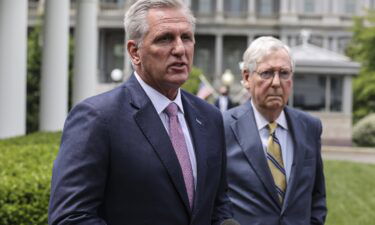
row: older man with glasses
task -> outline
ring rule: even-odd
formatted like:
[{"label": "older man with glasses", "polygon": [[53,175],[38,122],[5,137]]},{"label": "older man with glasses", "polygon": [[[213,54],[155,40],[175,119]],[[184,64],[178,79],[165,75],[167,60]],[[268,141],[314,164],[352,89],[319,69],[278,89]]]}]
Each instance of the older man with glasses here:
[{"label": "older man with glasses", "polygon": [[243,55],[244,64],[242,71],[243,78],[242,83],[252,96],[248,102],[224,113],[224,120],[227,150],[227,172],[229,187],[229,195],[234,205],[234,217],[243,225],[297,225],[324,224],[327,211],[326,206],[325,185],[321,155],[321,138],[322,126],[319,120],[303,112],[290,108],[287,104],[293,85],[293,79],[294,63],[289,48],[278,39],[271,37],[260,37],[252,42]]}]

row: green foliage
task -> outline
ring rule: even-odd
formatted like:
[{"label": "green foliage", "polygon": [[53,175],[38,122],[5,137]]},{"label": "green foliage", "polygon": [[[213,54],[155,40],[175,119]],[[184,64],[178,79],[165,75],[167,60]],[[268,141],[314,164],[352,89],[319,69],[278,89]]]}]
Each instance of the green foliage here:
[{"label": "green foliage", "polygon": [[27,133],[33,132],[38,130],[39,120],[39,110],[40,90],[41,68],[41,61],[42,51],[39,43],[41,34],[41,26],[36,25],[29,35],[28,41],[27,58],[27,114],[26,123]]},{"label": "green foliage", "polygon": [[53,160],[55,159],[58,148],[58,145],[61,133],[37,133],[28,136],[0,141],[0,224],[5,225],[27,225],[31,224],[36,225],[43,225],[47,224],[47,216],[50,188],[51,173]]},{"label": "green foliage", "polygon": [[361,63],[362,64],[362,68],[358,76],[354,81],[353,88],[354,97],[353,102],[353,121],[356,122],[370,113],[375,112],[375,38],[375,13],[370,11],[366,17],[361,17],[355,18],[352,30],[353,32],[353,36],[346,52],[352,59]]},{"label": "green foliage", "polygon": [[375,178],[375,165],[361,164],[341,161],[324,161],[327,192],[328,215],[327,218],[326,225],[369,225],[374,224],[375,218],[373,211],[375,207]]},{"label": "green foliage", "polygon": [[[39,127],[40,95],[41,72],[42,60],[42,50],[41,43],[42,29],[41,25],[36,25],[30,33],[28,38],[27,73],[27,121],[26,123],[27,133],[38,131]],[[69,36],[69,81],[68,85],[69,91],[69,100],[68,105],[70,110],[72,103],[72,82],[73,66],[74,42],[72,36]]]},{"label": "green foliage", "polygon": [[[57,153],[61,135],[61,133],[34,133],[26,136],[4,140],[0,140],[0,225],[27,225],[31,224],[36,225],[43,225],[47,224],[47,216],[50,188],[50,184],[52,165]],[[375,215],[372,211],[375,207],[375,179],[371,179],[375,174],[375,165],[370,165],[347,162],[329,161],[324,161],[324,167],[326,179],[328,211],[327,225],[353,225],[372,224],[375,219]]]},{"label": "green foliage", "polygon": [[372,113],[358,121],[355,125],[353,129],[353,140],[356,145],[361,146],[367,147],[371,147],[375,146],[375,113]]},{"label": "green foliage", "polygon": [[182,87],[185,90],[195,95],[198,91],[200,83],[199,75],[202,74],[202,71],[199,69],[195,67],[193,67],[189,75],[189,79],[186,81]]}]

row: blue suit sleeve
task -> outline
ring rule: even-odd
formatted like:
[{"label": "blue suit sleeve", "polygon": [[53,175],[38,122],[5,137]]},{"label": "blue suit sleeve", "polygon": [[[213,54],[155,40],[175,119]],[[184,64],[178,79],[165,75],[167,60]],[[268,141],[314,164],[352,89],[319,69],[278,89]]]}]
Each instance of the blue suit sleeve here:
[{"label": "blue suit sleeve", "polygon": [[222,137],[220,141],[222,142],[220,146],[222,146],[221,150],[222,154],[221,178],[221,179],[218,192],[216,196],[215,203],[215,205],[212,218],[212,223],[213,225],[217,225],[221,224],[223,220],[234,217],[233,216],[232,209],[232,204],[227,194],[228,190],[228,186],[226,176],[226,159],[225,140],[224,131],[223,120],[221,116],[220,119],[220,123],[219,121],[221,131],[221,135]]},{"label": "blue suit sleeve", "polygon": [[311,225],[322,225],[324,224],[327,212],[326,203],[326,199],[325,180],[323,170],[323,163],[321,155],[321,140],[322,126],[320,121],[318,122],[317,133],[318,139],[317,143],[317,147],[318,151],[317,154],[317,158],[316,173],[315,182],[312,194],[312,199],[311,220]]},{"label": "blue suit sleeve", "polygon": [[59,152],[54,164],[52,179],[49,212],[49,225],[76,224],[103,225],[107,223],[98,215],[99,208],[103,203],[103,199],[107,174],[108,161],[110,148],[105,121],[100,118],[100,111],[96,110],[93,106],[84,102],[75,107],[69,115],[66,121],[63,133]]}]

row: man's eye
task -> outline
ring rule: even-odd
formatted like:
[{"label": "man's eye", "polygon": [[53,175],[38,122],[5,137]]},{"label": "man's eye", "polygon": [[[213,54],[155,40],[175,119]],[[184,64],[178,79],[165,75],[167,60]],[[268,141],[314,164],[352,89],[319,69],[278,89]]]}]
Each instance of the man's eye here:
[{"label": "man's eye", "polygon": [[290,71],[282,70],[279,72],[281,78],[286,79],[288,79],[290,77],[291,73]]},{"label": "man's eye", "polygon": [[262,72],[261,71],[260,76],[265,79],[268,79],[274,76],[272,75],[274,74],[273,71],[269,70],[267,70]]},{"label": "man's eye", "polygon": [[192,40],[191,36],[187,35],[185,35],[181,37],[182,40],[187,41],[191,41]]},{"label": "man's eye", "polygon": [[157,39],[156,42],[168,42],[172,40],[172,37],[168,35],[167,36],[163,36]]}]

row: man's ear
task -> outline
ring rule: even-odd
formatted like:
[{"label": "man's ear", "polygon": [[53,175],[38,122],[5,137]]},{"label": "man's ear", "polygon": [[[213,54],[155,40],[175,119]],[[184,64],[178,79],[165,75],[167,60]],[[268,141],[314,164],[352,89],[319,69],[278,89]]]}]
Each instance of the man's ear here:
[{"label": "man's ear", "polygon": [[133,40],[129,40],[126,45],[127,50],[131,60],[134,65],[139,65],[140,63],[140,58],[138,50],[140,50],[139,49],[136,42]]},{"label": "man's ear", "polygon": [[249,78],[250,74],[248,70],[249,69],[246,69],[242,71],[242,78],[243,78],[241,82],[241,84],[242,84],[244,88],[249,89],[250,87]]}]

